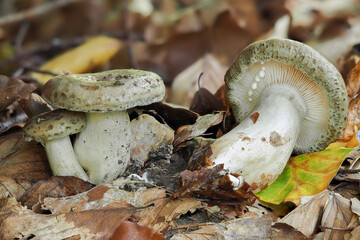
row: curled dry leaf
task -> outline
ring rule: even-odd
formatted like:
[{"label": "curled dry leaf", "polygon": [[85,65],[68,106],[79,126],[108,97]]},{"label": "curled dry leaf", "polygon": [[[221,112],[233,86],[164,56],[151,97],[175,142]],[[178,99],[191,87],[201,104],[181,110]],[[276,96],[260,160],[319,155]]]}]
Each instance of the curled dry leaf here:
[{"label": "curled dry leaf", "polygon": [[154,232],[152,229],[145,226],[140,225],[137,223],[132,222],[128,221],[122,221],[111,238],[111,240],[134,240],[138,239],[145,240],[164,240],[164,238],[159,234]]},{"label": "curled dry leaf", "polygon": [[358,93],[360,89],[360,61],[357,62],[357,63],[348,74],[345,81],[347,92],[350,99],[353,99],[356,93]]},{"label": "curled dry leaf", "polygon": [[54,214],[46,215],[34,213],[34,212],[25,208],[13,201],[7,201],[7,205],[3,206],[0,219],[0,239],[29,239],[35,237],[38,239],[65,239],[69,238],[89,240],[92,239],[110,239],[120,222],[129,219],[131,215],[135,213],[135,211],[133,207],[127,204],[120,206],[113,207],[111,206],[98,206],[100,208],[76,212],[70,212],[62,214]]},{"label": "curled dry leaf", "polygon": [[233,220],[215,224],[208,224],[204,226],[200,226],[199,225],[200,229],[195,231],[189,231],[182,233],[175,234],[170,240],[190,240],[225,239],[233,240],[242,239],[265,239],[288,240],[302,240],[309,239],[299,232],[291,228],[287,227],[272,228],[273,221],[270,215],[258,215],[253,213],[251,214],[246,214],[240,218]]},{"label": "curled dry leaf", "polygon": [[51,111],[53,108],[43,99],[37,94],[35,93],[31,93],[31,94],[27,96],[27,97],[20,100],[19,103],[21,107],[29,118],[42,113],[45,112]]},{"label": "curled dry leaf", "polygon": [[155,103],[150,105],[142,107],[143,108],[147,110],[155,111],[170,127],[176,131],[178,128],[185,125],[194,124],[199,116],[198,114],[192,111],[188,110],[184,108],[171,106],[170,104],[162,103]]},{"label": "curled dry leaf", "polygon": [[49,197],[57,198],[71,196],[88,190],[94,186],[94,185],[88,182],[83,181],[82,179],[70,176],[53,176],[46,180],[41,180],[36,183],[21,197],[20,202],[25,206],[32,209],[35,204],[42,204],[44,198]]},{"label": "curled dry leaf", "polygon": [[25,192],[31,187],[31,183],[25,180],[26,181],[16,181],[13,179],[9,177],[4,176],[0,176],[0,199],[8,198],[13,197],[19,200],[20,196],[21,198]]},{"label": "curled dry leaf", "polygon": [[194,199],[185,197],[186,198],[181,198],[174,200],[167,198],[158,200],[154,202],[154,207],[144,215],[143,215],[139,221],[139,224],[147,226],[153,229],[158,233],[165,234],[171,227],[175,227],[177,225],[175,219],[180,217],[180,216],[189,212],[193,212],[197,209],[204,208],[204,206],[201,202]]},{"label": "curled dry leaf", "polygon": [[224,118],[225,112],[218,112],[220,113],[209,114],[202,116],[198,117],[194,125],[184,126],[185,127],[179,129],[176,134],[175,137],[173,145],[174,145],[174,151],[178,150],[186,145],[185,142],[191,139],[199,136],[205,133],[209,128],[218,124],[222,122]]},{"label": "curled dry leaf", "polygon": [[2,111],[16,101],[26,97],[33,91],[37,88],[34,84],[29,84],[25,83],[21,80],[14,78],[9,78],[3,75],[0,75],[0,111]]},{"label": "curled dry leaf", "polygon": [[221,64],[212,54],[207,54],[198,60],[179,74],[177,76],[174,80],[171,87],[171,91],[169,99],[169,102],[180,105],[186,106],[190,106],[195,94],[198,87],[207,89],[210,93],[215,94],[216,92],[223,83],[224,76],[226,71],[226,67]]},{"label": "curled dry leaf", "polygon": [[205,88],[200,88],[195,94],[190,106],[190,110],[198,113],[202,115],[210,114],[217,111],[225,111],[226,109],[225,107],[219,99]]},{"label": "curled dry leaf", "polygon": [[278,222],[288,224],[304,234],[305,236],[310,237],[319,231],[319,226],[324,232],[324,239],[343,239],[344,235],[352,230],[359,222],[358,216],[352,212],[350,205],[350,201],[339,194],[326,190],[311,198],[309,201],[299,206],[294,210]]},{"label": "curled dry leaf", "polygon": [[40,180],[46,179],[52,175],[47,159],[45,151],[43,147],[37,144],[32,142],[28,143],[23,141],[21,130],[10,134],[0,137],[0,175],[10,177],[17,181],[26,181],[34,183]]},{"label": "curled dry leaf", "polygon": [[251,204],[255,201],[256,197],[251,191],[247,191],[250,187],[247,183],[243,183],[237,190],[234,190],[233,182],[231,181],[229,173],[223,169],[223,165],[217,165],[212,168],[203,168],[197,171],[192,171],[186,170],[180,173],[180,183],[178,188],[173,197],[174,198],[182,197],[191,195],[203,198],[214,199],[220,199],[226,201],[236,200],[245,203]]}]

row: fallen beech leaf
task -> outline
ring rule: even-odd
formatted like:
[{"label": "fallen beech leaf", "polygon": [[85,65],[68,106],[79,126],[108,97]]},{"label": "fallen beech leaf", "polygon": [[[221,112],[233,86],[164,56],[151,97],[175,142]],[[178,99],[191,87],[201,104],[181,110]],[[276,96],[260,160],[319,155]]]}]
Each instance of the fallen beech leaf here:
[{"label": "fallen beech leaf", "polygon": [[[108,184],[100,185],[86,192],[80,193],[76,195],[63,198],[45,198],[41,208],[49,210],[54,214],[67,213],[69,212],[82,211],[89,209],[95,209],[101,206],[115,205],[130,204],[135,207],[140,208],[144,208],[150,205],[155,201],[162,198],[166,198],[165,190],[160,188],[152,188],[148,189],[144,188],[141,188],[136,191],[126,191],[118,188],[119,186]],[[139,209],[138,215],[142,216],[142,211],[147,212],[143,209]]]},{"label": "fallen beech leaf", "polygon": [[37,88],[34,84],[29,84],[25,83],[21,80],[14,78],[9,78],[3,75],[0,75],[0,112],[13,103],[27,96],[33,91]]},{"label": "fallen beech leaf", "polygon": [[358,216],[351,212],[350,201],[339,194],[326,190],[316,195],[309,201],[299,206],[294,210],[282,219],[280,221],[281,223],[285,223],[293,227],[301,232],[306,236],[309,237],[316,233],[316,232],[320,226],[324,232],[323,239],[344,239],[345,233],[349,232],[359,223]]},{"label": "fallen beech leaf", "polygon": [[31,183],[27,181],[16,181],[13,179],[9,177],[4,176],[0,176],[0,199],[14,197],[18,200],[22,197],[25,192],[31,187]]},{"label": "fallen beech leaf", "polygon": [[205,207],[201,202],[196,200],[192,198],[188,198],[180,198],[175,200],[167,199],[161,199],[154,202],[154,206],[147,214],[143,215],[138,223],[149,227],[153,229],[157,232],[163,234],[167,232],[170,227],[176,226],[175,219],[186,213],[190,211],[193,212],[197,209]]},{"label": "fallen beech leaf", "polygon": [[175,136],[173,144],[174,146],[174,151],[178,151],[178,150],[186,145],[185,142],[191,139],[199,136],[205,133],[209,128],[218,124],[221,123],[224,118],[225,112],[218,112],[220,113],[209,114],[202,116],[199,117],[193,125],[186,126],[181,129],[179,129]]},{"label": "fallen beech leaf", "polygon": [[[60,55],[49,61],[40,67],[40,70],[54,72],[52,73],[60,74],[64,72],[77,73],[83,73],[89,71],[93,68],[108,62],[111,57],[123,46],[122,42],[117,39],[104,36],[99,36],[90,39],[81,45]],[[41,84],[45,84],[52,76],[47,74],[33,73],[32,77],[38,80]]]},{"label": "fallen beech leaf", "polygon": [[49,196],[54,198],[65,197],[77,194],[88,190],[94,186],[94,185],[88,182],[83,181],[82,179],[71,176],[53,176],[46,180],[41,180],[36,183],[24,194],[20,200],[21,203],[31,209],[36,203],[41,204],[44,198],[49,197]]},{"label": "fallen beech leaf", "polygon": [[142,108],[152,110],[156,112],[157,114],[161,116],[161,117],[170,127],[176,131],[178,128],[185,125],[194,124],[199,116],[198,114],[192,111],[188,110],[184,108],[176,107],[174,107],[168,104],[162,103],[155,103],[147,106],[143,106]]},{"label": "fallen beech leaf", "polygon": [[38,239],[64,239],[71,238],[88,240],[93,239],[109,239],[121,221],[129,219],[131,215],[135,213],[135,209],[127,204],[115,208],[110,206],[100,206],[96,209],[87,210],[78,212],[71,212],[63,214],[52,214],[48,215],[38,214],[21,206],[20,204],[14,204],[12,201],[12,205],[3,206],[0,216],[0,239],[29,239],[35,237]]},{"label": "fallen beech leaf", "polygon": [[210,114],[216,111],[224,111],[226,110],[225,106],[223,106],[220,100],[214,95],[209,91],[205,88],[200,88],[195,94],[192,101],[190,106],[190,110],[198,113],[202,115]]},{"label": "fallen beech leaf", "polygon": [[[276,228],[272,228],[273,220],[269,214],[259,216],[255,214],[246,214],[240,218],[215,224],[208,224],[204,226],[197,226],[201,229],[193,231],[188,231],[184,233],[178,233],[173,236],[170,240],[197,240],[220,239],[227,239],[231,240],[244,239],[265,239],[288,240],[303,240],[308,239],[307,237],[292,228],[280,227]],[[196,225],[191,227],[197,227]]]},{"label": "fallen beech leaf", "polygon": [[247,183],[243,183],[243,185],[237,190],[233,190],[233,185],[229,177],[228,172],[223,169],[223,165],[217,165],[212,168],[203,168],[197,171],[192,171],[186,170],[180,173],[180,179],[181,183],[172,198],[182,197],[191,195],[195,196],[199,196],[203,198],[218,199],[222,200],[227,201],[235,200],[244,203],[252,204],[256,199],[254,195],[251,191],[247,191],[250,187]]},{"label": "fallen beech leaf", "polygon": [[0,137],[0,175],[10,177],[17,181],[28,181],[34,183],[40,180],[45,179],[52,175],[47,159],[46,154],[44,149],[41,145],[31,142],[24,142],[21,130],[10,134]]},{"label": "fallen beech leaf", "polygon": [[123,221],[116,230],[112,237],[111,236],[111,240],[140,240],[138,239],[145,240],[162,240],[164,239],[160,234],[156,233],[151,229],[145,226],[142,226],[136,223],[127,221]]},{"label": "fallen beech leaf", "polygon": [[318,152],[300,155],[291,158],[279,178],[267,188],[255,194],[263,201],[275,204],[279,204],[285,201],[291,201],[296,204],[300,204],[300,196],[309,196],[314,195],[326,189],[331,180],[337,172],[339,167],[347,154],[354,150],[350,148],[340,148],[338,149],[328,149]]},{"label": "fallen beech leaf", "polygon": [[[169,102],[180,105],[187,106],[189,107],[198,88],[198,87],[207,89],[210,93],[215,94],[216,92],[223,83],[224,76],[226,71],[226,67],[221,64],[212,54],[207,54],[198,60],[190,66],[177,75],[172,84],[170,93]],[[200,75],[202,77],[199,79]]]}]

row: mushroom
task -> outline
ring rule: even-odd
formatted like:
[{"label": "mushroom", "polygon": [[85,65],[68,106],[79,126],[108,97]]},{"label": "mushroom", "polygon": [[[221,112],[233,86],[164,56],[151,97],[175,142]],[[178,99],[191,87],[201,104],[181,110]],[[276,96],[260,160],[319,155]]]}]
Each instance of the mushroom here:
[{"label": "mushroom", "polygon": [[77,112],[72,112],[61,109],[40,114],[29,119],[23,128],[23,136],[26,141],[34,140],[41,143],[45,148],[53,175],[58,176],[75,176],[84,180],[87,181],[88,177],[84,170],[80,165],[75,155],[69,135],[76,134],[84,129],[86,125],[86,121],[85,114]]},{"label": "mushroom", "polygon": [[120,175],[124,173],[130,159],[130,137],[131,131],[129,125],[129,117],[126,110],[138,106],[142,106],[162,100],[165,94],[165,87],[163,81],[157,74],[145,71],[129,69],[117,69],[98,73],[88,74],[70,74],[60,75],[48,81],[43,88],[43,96],[49,102],[59,108],[64,108],[76,111],[86,112],[87,126],[77,137],[74,144],[74,149],[77,157],[80,163],[89,173],[90,180],[94,183],[98,184],[116,179]]},{"label": "mushroom", "polygon": [[226,73],[225,80],[228,99],[232,107],[235,118],[240,123],[233,129],[215,141],[211,146],[212,154],[210,158],[214,164],[223,164],[230,172],[238,174],[250,185],[252,190],[256,192],[270,184],[280,175],[292,153],[296,154],[307,153],[322,150],[331,142],[340,138],[345,127],[348,105],[347,95],[343,79],[334,66],[318,53],[308,46],[295,41],[283,39],[271,39],[253,43],[243,50]]}]

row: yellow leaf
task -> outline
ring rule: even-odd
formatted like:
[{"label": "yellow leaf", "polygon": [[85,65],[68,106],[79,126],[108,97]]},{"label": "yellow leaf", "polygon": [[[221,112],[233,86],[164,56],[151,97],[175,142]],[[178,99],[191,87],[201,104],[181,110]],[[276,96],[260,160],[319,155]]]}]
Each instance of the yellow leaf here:
[{"label": "yellow leaf", "polygon": [[279,204],[283,202],[290,201],[299,204],[301,196],[312,196],[326,189],[332,178],[333,178],[346,155],[354,149],[352,148],[331,148],[318,152],[300,155],[291,158],[279,178],[267,188],[255,194],[263,201],[274,204]]},{"label": "yellow leaf", "polygon": [[[74,73],[83,73],[88,71],[97,66],[99,66],[107,62],[122,46],[122,42],[117,39],[104,36],[99,36],[90,39],[81,45],[58,56],[52,59],[40,67],[40,70],[49,71],[58,74],[65,72]],[[32,77],[38,80],[41,84],[45,84],[52,76],[47,74],[33,73]]]}]

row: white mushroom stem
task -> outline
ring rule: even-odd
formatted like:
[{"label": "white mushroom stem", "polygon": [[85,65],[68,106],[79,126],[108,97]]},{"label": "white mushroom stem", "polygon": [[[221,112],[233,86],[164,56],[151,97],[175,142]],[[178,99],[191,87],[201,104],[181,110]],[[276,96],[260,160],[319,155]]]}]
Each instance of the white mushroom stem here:
[{"label": "white mushroom stem", "polygon": [[91,182],[98,184],[116,179],[119,175],[123,174],[130,160],[130,133],[131,135],[129,117],[126,111],[113,111],[115,112],[99,113],[86,113],[87,124],[84,130],[78,134],[74,146],[75,153],[81,165],[88,171]]},{"label": "white mushroom stem", "polygon": [[272,183],[282,172],[292,152],[297,139],[304,116],[306,110],[300,97],[296,90],[282,85],[275,85],[265,89],[252,112],[235,128],[215,141],[211,146],[213,154],[210,158],[214,164],[224,164],[224,168],[229,170],[230,172],[240,174],[253,190],[257,191]]},{"label": "white mushroom stem", "polygon": [[88,181],[88,177],[84,170],[80,165],[75,155],[69,136],[64,137],[53,140],[45,141],[44,145],[48,158],[50,166],[54,176],[74,176],[82,179]]}]

